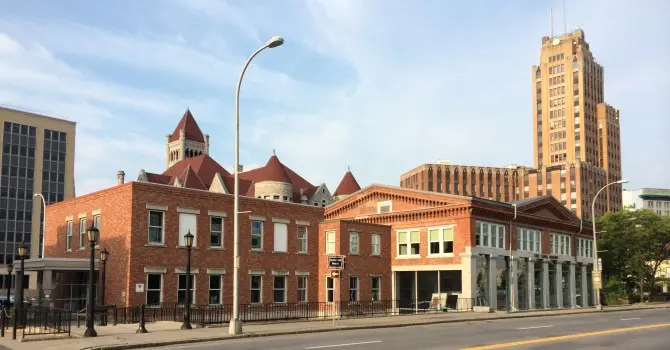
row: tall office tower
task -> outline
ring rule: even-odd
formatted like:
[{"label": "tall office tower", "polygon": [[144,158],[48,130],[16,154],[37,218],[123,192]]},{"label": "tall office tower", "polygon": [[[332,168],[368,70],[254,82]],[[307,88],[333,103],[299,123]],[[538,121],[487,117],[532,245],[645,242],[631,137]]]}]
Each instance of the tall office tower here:
[{"label": "tall office tower", "polygon": [[[47,205],[74,197],[74,173],[75,123],[69,121],[8,108],[0,107],[0,118],[4,131],[0,136],[3,148],[0,158],[1,162],[0,205],[0,267],[17,260],[17,249],[20,244],[28,245],[31,258],[41,258],[43,213],[42,199],[35,194],[43,195]],[[6,269],[2,274],[3,289],[7,287]],[[35,278],[31,274],[30,279],[32,285]]]},{"label": "tall office tower", "polygon": [[[595,60],[585,39],[584,31],[580,29],[557,37],[543,37],[540,53],[540,64],[532,67],[532,76],[534,123],[534,164],[537,171],[559,167],[565,169],[574,166],[587,169],[589,176],[576,179],[576,208],[583,218],[590,218],[590,208],[591,202],[597,191],[608,183],[621,179],[621,159],[619,121],[619,111],[604,103],[604,78],[603,67]],[[596,217],[607,211],[620,210],[622,206],[622,185],[610,186],[596,201]]]}]

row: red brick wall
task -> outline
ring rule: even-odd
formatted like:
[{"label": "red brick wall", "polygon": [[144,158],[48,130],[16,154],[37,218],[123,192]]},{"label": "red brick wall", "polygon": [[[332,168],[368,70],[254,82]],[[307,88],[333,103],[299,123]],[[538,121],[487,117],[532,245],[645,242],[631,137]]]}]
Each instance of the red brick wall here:
[{"label": "red brick wall", "polygon": [[[90,255],[90,246],[86,237],[85,250],[79,250],[79,213],[86,213],[87,227],[93,223],[93,211],[100,210],[100,238],[99,249],[106,248],[110,253],[107,264],[106,277],[106,303],[110,304],[125,305],[122,293],[128,294],[129,252],[131,233],[130,227],[131,217],[131,200],[133,188],[131,184],[125,184],[87,195],[70,199],[47,206],[47,219],[45,230],[45,258],[75,258],[88,259]],[[73,225],[72,248],[71,252],[66,250],[66,220],[67,216],[72,216]],[[99,259],[99,250],[96,250],[96,259]]]},{"label": "red brick wall", "polygon": [[[345,255],[345,267],[340,276],[340,285],[337,291],[343,302],[349,300],[349,276],[359,276],[359,301],[368,301],[372,300],[372,276],[381,276],[381,299],[391,299],[391,258],[390,239],[391,233],[390,226],[369,224],[347,221],[333,220],[324,222],[320,226],[321,240],[319,244],[319,254],[320,258],[319,265],[319,301],[326,301],[326,277],[331,275],[328,269],[328,261],[326,253],[326,245],[325,232],[330,231],[335,231],[336,247],[336,255]],[[359,232],[359,254],[349,254],[349,232]],[[372,256],[372,233],[380,234],[380,255]],[[335,301],[339,300],[336,294]]]},{"label": "red brick wall", "polygon": [[[394,222],[391,237],[391,252],[393,256],[392,264],[397,266],[420,265],[428,265],[459,264],[461,259],[459,254],[465,252],[465,247],[474,244],[473,237],[474,229],[468,216],[455,218],[434,218],[429,220],[417,221]],[[429,249],[429,241],[428,232],[430,227],[439,227],[448,225],[454,225],[454,252],[453,257],[428,257]],[[397,257],[397,231],[402,229],[418,229],[420,233],[420,258],[405,258]]]}]

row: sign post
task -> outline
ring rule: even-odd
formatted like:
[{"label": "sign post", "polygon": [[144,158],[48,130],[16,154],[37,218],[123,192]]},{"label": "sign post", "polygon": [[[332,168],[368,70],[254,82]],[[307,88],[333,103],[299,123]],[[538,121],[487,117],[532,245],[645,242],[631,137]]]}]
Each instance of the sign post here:
[{"label": "sign post", "polygon": [[592,274],[592,283],[594,288],[601,289],[602,287],[601,272],[599,271],[593,271]]},{"label": "sign post", "polygon": [[[344,268],[345,264],[344,263],[345,256],[328,256],[328,268],[331,272],[331,277],[333,281],[333,300],[336,304],[336,312],[333,313],[333,328],[336,323],[336,319],[339,319],[340,313],[340,278],[341,272]],[[337,296],[337,299],[334,297]]]}]

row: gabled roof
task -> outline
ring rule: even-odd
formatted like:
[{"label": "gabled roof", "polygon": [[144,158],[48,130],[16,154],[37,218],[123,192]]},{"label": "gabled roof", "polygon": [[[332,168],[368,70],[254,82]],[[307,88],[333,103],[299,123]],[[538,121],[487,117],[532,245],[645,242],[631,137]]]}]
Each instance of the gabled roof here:
[{"label": "gabled roof", "polygon": [[168,140],[171,142],[179,140],[180,136],[180,130],[184,129],[185,133],[185,138],[186,140],[204,143],[205,139],[203,134],[194,118],[189,109],[187,109],[183,115],[182,118]]},{"label": "gabled roof", "polygon": [[349,169],[345,174],[333,195],[335,196],[346,195],[350,195],[360,190],[361,188],[357,181]]},{"label": "gabled roof", "polygon": [[531,198],[510,202],[512,204],[516,204],[518,213],[519,212],[550,218],[555,218],[563,221],[567,221],[572,223],[579,224],[580,220],[579,217],[567,208],[551,195],[545,195],[543,196]]},{"label": "gabled roof", "polygon": [[550,197],[554,197],[551,195],[546,195],[542,196],[524,199],[508,202],[511,204],[516,204],[517,206],[518,207],[523,206],[540,201]]},{"label": "gabled roof", "polygon": [[[232,193],[234,190],[234,179],[230,173],[207,154],[198,156],[184,159],[174,164],[164,172],[162,174],[146,173],[147,181],[152,183],[173,184],[178,180],[184,187],[189,188],[209,190],[217,173],[220,174],[224,184],[227,190]],[[252,187],[252,181],[240,178],[239,187],[241,195],[247,195]]]}]

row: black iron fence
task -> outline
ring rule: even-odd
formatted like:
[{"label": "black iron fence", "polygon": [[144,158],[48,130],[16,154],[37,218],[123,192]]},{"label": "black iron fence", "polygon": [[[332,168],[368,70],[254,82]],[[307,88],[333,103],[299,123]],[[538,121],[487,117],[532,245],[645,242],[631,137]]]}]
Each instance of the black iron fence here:
[{"label": "black iron fence", "polygon": [[52,308],[40,307],[24,307],[19,310],[2,308],[0,316],[0,336],[5,337],[7,332],[11,332],[14,340],[19,331],[22,337],[38,335],[48,335],[65,334],[69,336],[71,334],[72,316],[70,311]]}]

